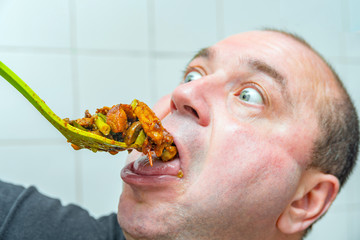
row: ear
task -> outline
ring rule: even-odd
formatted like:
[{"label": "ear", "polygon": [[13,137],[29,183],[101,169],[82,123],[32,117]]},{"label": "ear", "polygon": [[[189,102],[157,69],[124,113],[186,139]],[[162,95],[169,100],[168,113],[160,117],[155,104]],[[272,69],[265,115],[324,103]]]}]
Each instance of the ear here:
[{"label": "ear", "polygon": [[170,112],[170,107],[171,95],[169,94],[164,96],[154,105],[153,109],[156,115],[161,119],[165,118]]},{"label": "ear", "polygon": [[334,175],[326,174],[314,169],[310,169],[305,172],[302,177],[299,185],[295,193],[294,197],[278,219],[277,224],[278,229],[285,234],[292,234],[300,232],[306,229],[326,212],[335,198],[339,190],[339,181]]}]

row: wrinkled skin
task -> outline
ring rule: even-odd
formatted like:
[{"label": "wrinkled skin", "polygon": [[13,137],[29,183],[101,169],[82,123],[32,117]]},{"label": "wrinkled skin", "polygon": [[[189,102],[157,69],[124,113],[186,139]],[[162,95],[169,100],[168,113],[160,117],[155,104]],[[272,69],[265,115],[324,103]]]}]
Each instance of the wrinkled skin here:
[{"label": "wrinkled skin", "polygon": [[[198,57],[188,64],[203,76],[191,82],[180,84],[170,95],[160,100],[155,109],[164,126],[173,136],[179,152],[181,167],[185,177],[159,186],[144,186],[125,183],[119,204],[118,219],[128,239],[283,239],[276,226],[277,220],[291,200],[310,160],[313,143],[318,133],[318,126],[314,112],[315,90],[318,75],[329,76],[329,71],[311,51],[289,37],[273,32],[260,31],[236,35],[226,39],[211,47],[213,54],[209,57]],[[260,59],[277,70],[287,79],[286,90],[269,75],[255,70],[245,63],[248,58]],[[241,100],[238,96],[242,90],[249,87],[263,94],[263,104],[255,104]],[[128,162],[136,161],[140,154],[133,153],[128,157]],[[314,74],[313,65],[318,65],[318,70]]]}]

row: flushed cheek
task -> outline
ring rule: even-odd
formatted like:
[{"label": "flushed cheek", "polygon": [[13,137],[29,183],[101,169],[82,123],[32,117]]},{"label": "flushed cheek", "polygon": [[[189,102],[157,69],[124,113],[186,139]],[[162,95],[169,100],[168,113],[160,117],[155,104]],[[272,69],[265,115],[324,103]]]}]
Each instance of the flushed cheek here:
[{"label": "flushed cheek", "polygon": [[311,155],[313,147],[314,138],[317,134],[316,129],[311,128],[311,124],[304,121],[300,121],[295,124],[293,124],[290,132],[289,128],[284,128],[283,131],[278,131],[277,134],[271,141],[276,142],[286,150],[298,164],[304,168],[309,162],[312,156]]},{"label": "flushed cheek", "polygon": [[[263,205],[267,206],[269,213],[273,210],[275,214],[283,207],[281,202],[285,203],[291,198],[292,192],[295,188],[299,173],[297,169],[297,165],[282,147],[262,136],[258,135],[252,131],[243,129],[232,133],[224,134],[229,137],[217,136],[216,146],[210,147],[211,151],[207,157],[207,162],[206,167],[199,178],[203,181],[198,184],[198,188],[204,189],[201,194],[208,195],[210,201],[216,198],[224,204],[224,200],[231,206],[239,204],[247,207],[246,211],[259,211]],[[210,197],[215,192],[216,196]],[[263,204],[265,200],[268,204]]]},{"label": "flushed cheek", "polygon": [[223,150],[210,155],[210,158],[217,160],[212,163],[215,166],[209,166],[209,168],[214,169],[214,167],[219,175],[224,175],[226,179],[222,181],[228,181],[230,176],[234,180],[240,181],[243,183],[249,184],[263,180],[269,180],[276,174],[279,178],[288,171],[292,161],[292,158],[275,145],[269,143],[265,141],[259,141],[253,142],[246,141],[242,142],[239,142],[238,148],[225,150],[225,145]]}]

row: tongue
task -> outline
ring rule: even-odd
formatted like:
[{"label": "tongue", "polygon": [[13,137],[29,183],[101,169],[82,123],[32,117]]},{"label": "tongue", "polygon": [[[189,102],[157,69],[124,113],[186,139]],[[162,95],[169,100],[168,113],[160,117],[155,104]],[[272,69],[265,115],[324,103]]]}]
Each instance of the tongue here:
[{"label": "tongue", "polygon": [[149,163],[148,158],[144,157],[143,157],[134,162],[133,169],[133,170],[136,174],[145,175],[172,175],[177,176],[179,172],[180,168],[180,162],[178,158],[175,159],[168,162],[164,162],[155,158],[154,159],[153,166],[151,167]]}]

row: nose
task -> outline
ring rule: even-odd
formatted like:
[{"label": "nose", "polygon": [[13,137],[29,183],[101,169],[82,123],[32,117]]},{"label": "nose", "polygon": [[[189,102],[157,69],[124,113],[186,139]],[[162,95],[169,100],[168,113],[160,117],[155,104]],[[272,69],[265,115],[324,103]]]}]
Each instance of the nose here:
[{"label": "nose", "polygon": [[182,84],[177,87],[173,92],[171,98],[170,109],[172,113],[178,112],[178,113],[186,115],[190,117],[200,125],[205,126],[209,125],[211,117],[211,113],[209,104],[206,100],[206,95],[210,93],[206,91],[205,83],[200,80],[197,80],[192,82]]}]

